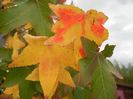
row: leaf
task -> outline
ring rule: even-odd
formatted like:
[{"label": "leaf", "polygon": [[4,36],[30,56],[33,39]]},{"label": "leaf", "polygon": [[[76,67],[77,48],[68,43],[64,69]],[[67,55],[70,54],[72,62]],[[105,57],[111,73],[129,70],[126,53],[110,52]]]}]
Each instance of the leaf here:
[{"label": "leaf", "polygon": [[12,36],[8,36],[7,41],[6,39],[6,44],[7,48],[13,49],[12,57],[12,61],[13,60],[18,57],[18,51],[25,46],[25,43],[21,41],[19,37],[17,31],[12,38]]},{"label": "leaf", "polygon": [[67,96],[65,97],[61,98],[63,99],[69,99],[69,97]]},{"label": "leaf", "polygon": [[0,84],[3,79],[3,77],[5,77],[7,73],[6,72],[6,71],[0,69]]},{"label": "leaf", "polygon": [[89,94],[91,94],[89,88],[87,86],[86,88],[80,87],[76,87],[78,88],[74,89],[74,99],[91,99],[91,95]]},{"label": "leaf", "polygon": [[13,47],[13,36],[9,35],[6,40],[5,45],[6,47],[12,49]]},{"label": "leaf", "polygon": [[26,77],[26,80],[39,81],[40,81],[39,78],[39,68],[38,67],[34,69],[31,74],[28,75],[28,77]]},{"label": "leaf", "polygon": [[105,49],[100,53],[104,54],[102,55],[106,57],[111,57],[113,53],[113,51],[115,47],[115,45],[108,45],[108,43],[105,47]]},{"label": "leaf", "polygon": [[66,69],[71,75],[73,77],[77,74],[79,74],[77,73],[79,72],[71,67],[67,67]]},{"label": "leaf", "polygon": [[13,95],[13,99],[18,99],[19,95],[19,90],[18,85],[14,85],[14,86],[6,88],[4,92],[6,94],[12,94]]},{"label": "leaf", "polygon": [[104,59],[103,60],[102,56],[99,56],[98,61],[99,65],[98,63],[99,67],[97,67],[95,71],[92,76],[93,76],[92,83],[92,85],[93,97],[97,99],[116,99],[116,92],[117,94],[116,90],[116,86],[115,81],[110,72],[107,66],[108,66],[108,65]]},{"label": "leaf", "polygon": [[[111,73],[110,66],[110,64],[108,64],[108,60],[106,60],[106,59],[102,54],[102,53],[97,51],[97,47],[94,46],[97,44],[93,44],[95,43],[87,39],[83,38],[80,40],[82,40],[83,48],[85,52],[86,56],[87,54],[86,58],[82,59],[80,63],[81,73],[81,85],[84,84],[82,85],[87,85],[92,81],[91,87],[92,89],[92,93],[93,99],[116,99],[116,86],[115,81]],[[85,81],[88,82],[89,83],[85,83]],[[85,80],[84,79],[85,77]]]},{"label": "leaf", "polygon": [[[75,59],[73,53],[73,44],[71,44],[65,47],[55,46],[57,45],[49,46],[44,46],[44,42],[47,38],[48,37],[40,36],[32,36],[28,34],[27,33],[24,37],[27,42],[28,42],[28,46],[23,50],[16,60],[14,60],[10,65],[9,63],[9,67],[19,67],[36,64],[40,64],[38,65],[40,66],[36,67],[40,69],[36,69],[28,76],[31,76],[26,78],[30,78],[30,80],[33,80],[34,82],[37,76],[33,76],[31,75],[38,74],[36,75],[40,74],[39,75],[38,79],[39,78],[41,86],[43,90],[45,97],[44,95],[45,99],[47,97],[50,99],[53,95],[57,87],[59,81],[65,84],[69,85],[73,87],[75,87],[75,84],[74,84],[70,75],[65,69],[65,67],[70,66],[75,66]],[[38,72],[40,73],[35,73]]]},{"label": "leaf", "polygon": [[6,40],[6,37],[2,34],[0,34],[0,48],[3,46]]},{"label": "leaf", "polygon": [[5,81],[2,86],[7,87],[9,87],[20,83],[24,80],[27,75],[31,73],[34,68],[35,67],[30,66],[32,67],[25,68],[27,67],[21,67],[9,68],[9,72],[8,76],[7,76]]},{"label": "leaf", "polygon": [[[0,10],[0,33],[7,33],[14,29],[15,28],[27,23],[28,22],[30,22],[32,25],[34,29],[35,27],[36,32],[41,34],[42,35],[46,35],[50,36],[52,34],[50,30],[52,22],[50,18],[49,19],[50,12],[51,14],[49,7],[48,8],[48,3],[50,3],[50,0],[16,0],[16,2],[14,2],[15,7],[14,5],[13,7],[2,10]],[[13,12],[15,13],[12,13]]]},{"label": "leaf", "polygon": [[32,28],[32,24],[31,23],[27,23],[24,27],[24,29],[28,29]]},{"label": "leaf", "polygon": [[34,86],[33,82],[24,80],[25,81],[22,81],[19,85],[19,91],[20,99],[32,99],[32,98],[34,91]]},{"label": "leaf", "polygon": [[86,53],[86,58],[81,59],[79,62],[80,66],[80,70],[81,74],[80,77],[81,75],[80,85],[83,85],[81,86],[86,85],[84,86],[88,85],[88,84],[92,78],[92,74],[97,66],[97,62],[96,64],[97,61],[98,47],[94,41],[91,41],[86,39],[82,37],[81,39],[83,43],[83,45],[82,45],[84,49],[85,55]]},{"label": "leaf", "polygon": [[12,51],[9,49],[3,47],[1,48],[0,49],[0,60],[3,61],[10,61],[12,59],[10,58],[11,56]]},{"label": "leaf", "polygon": [[43,91],[41,87],[40,82],[35,82],[35,86],[36,90],[42,93],[43,93]]},{"label": "leaf", "polygon": [[76,58],[78,64],[79,59],[83,57],[85,57],[81,43],[80,38],[82,36],[83,36],[91,40],[93,40],[100,46],[104,40],[106,40],[108,37],[108,33],[107,29],[104,28],[103,25],[106,22],[107,18],[102,12],[98,12],[95,10],[89,10],[85,13],[84,11],[79,8],[72,5],[56,5],[50,4],[49,6],[51,9],[60,20],[58,21],[53,25],[51,30],[56,33],[56,34],[48,39],[45,43],[47,45],[57,44],[58,45],[64,46],[74,41],[74,51]]},{"label": "leaf", "polygon": [[17,58],[18,57],[18,53],[19,49],[23,48],[25,45],[25,43],[20,40],[18,36],[18,33],[16,32],[13,38],[12,44],[13,50],[12,58],[13,60]]},{"label": "leaf", "polygon": [[123,79],[123,77],[117,70],[109,60],[107,60],[110,72],[116,76],[117,78],[122,79]]},{"label": "leaf", "polygon": [[3,6],[4,5],[5,5],[9,3],[12,3],[11,0],[4,0],[1,2]]}]

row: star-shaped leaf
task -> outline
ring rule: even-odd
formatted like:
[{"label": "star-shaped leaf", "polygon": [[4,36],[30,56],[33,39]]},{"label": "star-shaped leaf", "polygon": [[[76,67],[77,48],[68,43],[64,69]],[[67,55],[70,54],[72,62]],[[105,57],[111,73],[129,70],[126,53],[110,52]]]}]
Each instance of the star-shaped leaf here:
[{"label": "star-shaped leaf", "polygon": [[35,27],[36,32],[41,34],[42,35],[46,35],[50,36],[52,34],[50,30],[52,22],[50,18],[49,19],[50,12],[51,14],[49,7],[48,8],[48,3],[52,2],[49,0],[15,0],[14,2],[14,6],[13,6],[9,8],[3,9],[5,10],[1,9],[0,12],[0,33],[7,33],[11,31],[13,29],[20,26],[20,25],[27,24],[25,23],[30,22],[32,25],[34,29]]},{"label": "star-shaped leaf", "polygon": [[[46,46],[45,47],[44,42],[47,38],[48,37],[36,36],[32,36],[28,34],[27,33],[24,37],[25,39],[28,43],[28,45],[16,59],[10,65],[9,63],[9,67],[18,67],[30,65],[36,64],[40,64],[39,65],[32,73],[29,78],[37,77],[39,78],[34,78],[33,82],[34,81],[39,79],[40,82],[43,90],[44,92],[45,97],[47,97],[50,99],[53,95],[57,87],[59,81],[63,83],[69,85],[73,87],[75,87],[75,84],[74,84],[70,75],[65,69],[68,66],[74,66],[75,64],[75,59],[73,53],[73,44],[71,44],[65,47],[55,46],[57,45],[50,46]],[[35,75],[37,76],[32,76],[32,74]],[[32,80],[31,78],[30,80]]]},{"label": "star-shaped leaf", "polygon": [[85,51],[86,57],[87,58],[81,59],[79,63],[80,63],[81,77],[80,84],[84,86],[84,85],[88,85],[91,81],[92,82],[91,86],[92,90],[92,94],[94,99],[116,99],[116,86],[115,81],[112,75],[112,73],[116,75],[117,77],[121,78],[121,76],[119,74],[114,68],[111,64],[106,58],[106,56],[103,56],[102,52],[99,52],[97,49],[98,47],[95,42],[89,40],[84,38],[81,38],[83,46],[84,51]]},{"label": "star-shaped leaf", "polygon": [[66,45],[70,43],[74,40],[74,48],[75,54],[77,58],[77,62],[81,57],[84,57],[85,56],[83,50],[80,39],[81,36],[83,36],[91,40],[93,40],[100,46],[104,40],[106,40],[108,37],[108,33],[107,29],[104,28],[103,25],[106,21],[108,19],[102,12],[98,12],[95,10],[90,10],[85,13],[84,11],[79,8],[72,5],[56,5],[50,4],[49,6],[51,9],[60,20],[58,21],[53,25],[51,30],[56,33],[55,36],[53,36],[44,43],[47,45],[55,44],[62,45]]}]

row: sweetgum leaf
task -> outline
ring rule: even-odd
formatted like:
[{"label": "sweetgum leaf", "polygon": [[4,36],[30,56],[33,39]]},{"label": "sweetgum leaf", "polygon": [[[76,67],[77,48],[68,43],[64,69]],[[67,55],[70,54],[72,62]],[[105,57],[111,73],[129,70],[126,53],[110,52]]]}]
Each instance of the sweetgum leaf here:
[{"label": "sweetgum leaf", "polygon": [[116,99],[116,88],[115,81],[112,75],[109,70],[107,62],[103,57],[104,56],[100,55],[98,57],[97,63],[97,67],[93,73],[92,78],[92,88],[93,98],[96,99]]},{"label": "sweetgum leaf", "polygon": [[80,73],[81,71],[81,77],[80,80],[81,78],[80,83],[81,86],[85,86],[88,85],[88,84],[92,78],[92,74],[96,68],[97,67],[97,63],[94,62],[97,61],[97,57],[93,57],[92,59],[86,58],[80,60],[79,62],[80,66],[80,71],[81,69]]},{"label": "sweetgum leaf", "polygon": [[44,46],[44,41],[48,38],[45,36],[34,36],[27,34],[24,37],[24,38],[28,44],[21,53],[12,63],[7,66],[10,67],[20,67],[27,66],[35,64],[39,64],[37,68],[27,77],[27,80],[38,81],[40,81],[41,86],[46,97],[50,98],[54,95],[54,91],[55,92],[59,82],[70,86],[75,87],[75,85],[70,74],[65,68],[69,66],[75,66],[75,58],[73,54],[73,44],[68,45],[63,47],[54,45],[52,46]]},{"label": "sweetgum leaf", "polygon": [[6,70],[8,65],[11,61],[11,57],[12,51],[11,49],[6,49],[8,48],[1,47],[0,50],[0,69],[5,70]]},{"label": "sweetgum leaf", "polygon": [[11,61],[11,58],[12,50],[2,47],[1,49],[0,47],[0,57],[1,61]]},{"label": "sweetgum leaf", "polygon": [[84,58],[79,61],[81,73],[81,79],[80,84],[83,85],[87,85],[91,79],[92,74],[95,69],[97,65],[96,60],[97,62],[98,46],[94,43],[96,42],[92,41],[86,39],[82,37],[81,39],[83,44],[82,45],[84,49],[85,55],[86,53],[86,58]]},{"label": "sweetgum leaf", "polygon": [[117,70],[112,63],[108,60],[107,60],[110,72],[116,76],[117,78],[122,79],[123,79],[123,77]]},{"label": "sweetgum leaf", "polygon": [[[87,57],[91,56],[90,57],[94,56],[94,53],[95,55],[98,51],[98,45],[93,41],[88,40],[83,37],[81,37],[82,43],[83,48],[86,55]],[[89,47],[88,48],[88,46],[89,46]]]},{"label": "sweetgum leaf", "polygon": [[6,37],[2,34],[0,34],[0,46],[1,48],[4,44],[6,40]]},{"label": "sweetgum leaf", "polygon": [[113,51],[115,47],[115,45],[108,45],[108,43],[105,47],[105,49],[100,53],[104,54],[102,55],[106,57],[111,57],[113,53]]},{"label": "sweetgum leaf", "polygon": [[78,85],[78,87],[74,89],[74,99],[91,99],[91,92],[89,88],[87,87],[83,88],[85,87],[79,87]]},{"label": "sweetgum leaf", "polygon": [[10,8],[0,10],[0,33],[7,33],[14,29],[15,28],[28,22],[30,22],[33,26],[34,29],[35,27],[36,32],[41,34],[42,35],[46,35],[50,36],[52,34],[50,30],[52,22],[50,18],[49,17],[51,12],[50,11],[49,6],[48,8],[48,3],[50,3],[50,0],[38,0],[38,3],[37,0],[15,0],[17,1],[13,3],[16,5]]},{"label": "sweetgum leaf", "polygon": [[35,82],[35,84],[36,90],[42,93],[43,93],[43,91],[41,87],[40,82]]},{"label": "sweetgum leaf", "polygon": [[[99,47],[102,43],[102,42],[108,39],[108,32],[106,28],[104,28],[103,24],[105,23],[108,18],[101,12],[97,12],[97,11],[92,9],[85,12],[81,9],[73,5],[59,5],[49,4],[50,9],[53,11],[58,18],[59,20],[56,21],[53,25],[51,29],[52,32],[56,33],[55,35],[51,37],[47,40],[45,41],[45,45],[55,45],[53,44],[64,46],[71,43],[72,42],[74,42],[74,52],[76,59],[76,60],[77,65],[80,58],[85,57],[81,43],[80,37],[85,37],[91,40],[94,40],[98,45]],[[79,69],[79,68],[80,67],[76,68]]]},{"label": "sweetgum leaf", "polygon": [[14,85],[17,84],[22,83],[20,82],[24,81],[25,77],[29,76],[27,75],[30,74],[35,67],[33,66],[29,66],[31,67],[19,67],[13,68],[9,68],[9,73],[4,83],[3,84],[4,87],[9,87]]},{"label": "sweetgum leaf", "polygon": [[78,75],[78,71],[73,69],[72,67],[67,67],[66,69],[71,75],[73,78],[77,73]]},{"label": "sweetgum leaf", "polygon": [[34,91],[34,85],[32,81],[27,81],[26,80],[22,81],[19,85],[19,91],[20,99],[32,99],[32,98]]},{"label": "sweetgum leaf", "polygon": [[106,59],[102,54],[103,53],[98,52],[97,49],[96,44],[94,44],[94,42],[84,38],[81,38],[82,43],[84,51],[85,51],[86,57],[87,58],[82,59],[81,61],[80,59],[81,76],[81,82],[80,80],[81,85],[88,85],[90,81],[91,82],[92,82],[91,86],[92,90],[92,95],[93,99],[116,99],[116,87],[114,79],[111,73],[110,66],[110,65]]},{"label": "sweetgum leaf", "polygon": [[7,76],[6,75],[6,71],[0,69],[0,84],[3,79],[3,77]]}]

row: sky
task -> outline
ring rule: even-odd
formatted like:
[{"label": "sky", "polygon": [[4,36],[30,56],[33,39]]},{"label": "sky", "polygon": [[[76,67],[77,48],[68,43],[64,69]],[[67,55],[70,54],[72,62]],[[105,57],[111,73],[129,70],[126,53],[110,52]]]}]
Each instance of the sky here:
[{"label": "sky", "polygon": [[[100,12],[103,12],[109,18],[105,24],[103,25],[108,29],[109,33],[109,39],[102,44],[101,49],[103,49],[106,44],[111,44],[116,45],[113,55],[110,59],[113,63],[114,60],[118,61],[118,63],[126,65],[129,63],[133,63],[133,0],[73,0],[74,5],[77,6],[85,11],[92,9],[94,9]],[[70,4],[71,2],[71,0],[67,0],[66,4]]]}]

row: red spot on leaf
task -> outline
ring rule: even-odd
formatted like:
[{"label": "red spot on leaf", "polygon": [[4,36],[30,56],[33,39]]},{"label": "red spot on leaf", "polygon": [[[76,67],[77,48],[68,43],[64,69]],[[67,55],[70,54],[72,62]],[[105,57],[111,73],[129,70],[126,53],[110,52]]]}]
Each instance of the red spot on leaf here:
[{"label": "red spot on leaf", "polygon": [[58,42],[58,41],[62,42],[63,40],[63,36],[59,36],[59,34],[57,37],[57,35],[52,39],[56,42]]},{"label": "red spot on leaf", "polygon": [[[57,30],[57,34],[54,38],[55,43],[56,42],[60,41],[61,43],[63,40],[63,33],[65,33],[65,31],[66,31],[74,24],[78,22],[83,20],[84,19],[84,15],[82,14],[78,14],[71,10],[70,10],[59,8],[58,11],[59,16],[64,25],[64,28],[62,28],[58,27]],[[83,22],[82,21],[83,27],[85,22],[84,21]]]},{"label": "red spot on leaf", "polygon": [[98,18],[97,21],[99,24],[103,24],[103,18]]},{"label": "red spot on leaf", "polygon": [[62,2],[66,2],[66,0],[61,0]]},{"label": "red spot on leaf", "polygon": [[91,31],[98,37],[102,37],[104,33],[104,27],[101,25],[96,25],[92,24],[91,27]]},{"label": "red spot on leaf", "polygon": [[59,41],[63,41],[63,37],[62,34],[65,29],[66,28],[60,28],[60,26],[57,30],[57,35],[52,39],[56,42]]},{"label": "red spot on leaf", "polygon": [[49,99],[48,98],[47,94],[46,96],[44,96],[45,99]]},{"label": "red spot on leaf", "polygon": [[99,18],[95,20],[99,23],[95,25],[96,24],[92,24],[91,26],[91,30],[96,36],[101,38],[103,36],[104,32],[104,27],[102,26],[103,22],[103,18]]},{"label": "red spot on leaf", "polygon": [[82,14],[78,14],[71,10],[63,9],[59,8],[61,9],[58,9],[58,13],[60,18],[63,22],[65,26],[69,26],[73,25],[73,24],[78,22],[81,21],[84,15]]},{"label": "red spot on leaf", "polygon": [[80,47],[79,51],[82,57],[86,57],[85,53],[82,47]]}]

